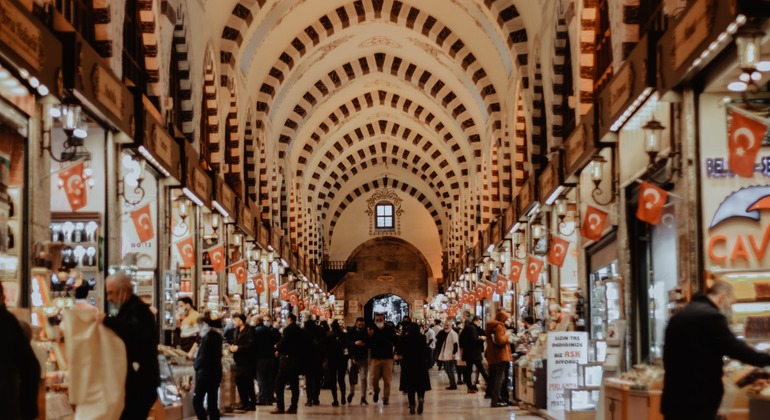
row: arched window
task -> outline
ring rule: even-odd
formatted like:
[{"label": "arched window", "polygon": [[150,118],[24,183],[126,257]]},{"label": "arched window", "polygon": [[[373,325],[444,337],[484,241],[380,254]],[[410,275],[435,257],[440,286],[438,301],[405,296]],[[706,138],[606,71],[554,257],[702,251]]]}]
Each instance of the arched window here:
[{"label": "arched window", "polygon": [[394,207],[392,203],[388,202],[381,202],[376,205],[375,220],[375,229],[380,230],[395,230],[395,222]]}]

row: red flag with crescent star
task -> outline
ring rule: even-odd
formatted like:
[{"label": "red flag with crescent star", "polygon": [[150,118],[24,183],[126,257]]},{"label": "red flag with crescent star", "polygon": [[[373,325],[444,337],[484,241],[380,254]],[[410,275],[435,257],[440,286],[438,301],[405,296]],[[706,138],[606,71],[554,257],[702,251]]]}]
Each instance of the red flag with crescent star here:
[{"label": "red flag with crescent star", "polygon": [[511,260],[510,263],[510,272],[508,278],[512,283],[518,283],[522,272],[524,268],[523,262]]},{"label": "red flag with crescent star", "polygon": [[491,301],[493,298],[494,293],[496,288],[495,284],[491,282],[485,282],[485,294],[484,296],[486,299]]},{"label": "red flag with crescent star", "polygon": [[533,256],[529,256],[527,262],[527,280],[532,283],[536,283],[544,263],[542,259],[537,258]]},{"label": "red flag with crescent star", "polygon": [[478,299],[482,299],[485,295],[486,291],[485,290],[485,286],[483,281],[480,281],[477,285],[476,289],[475,290],[475,295]]},{"label": "red flag with crescent star", "polygon": [[147,204],[130,212],[130,214],[140,242],[143,243],[148,241],[154,238],[155,234],[152,220],[150,203]]},{"label": "red flag with crescent star", "polygon": [[653,225],[657,225],[660,223],[666,201],[668,196],[668,192],[658,187],[646,182],[642,182],[638,200],[638,206],[636,215],[638,219]]},{"label": "red flag with crescent star", "polygon": [[547,258],[548,263],[559,267],[563,267],[564,263],[570,244],[569,242],[554,235],[552,239],[553,242],[550,248]]},{"label": "red flag with crescent star", "polygon": [[730,171],[742,177],[750,178],[754,176],[756,159],[766,133],[768,125],[757,120],[757,119],[749,117],[738,111],[732,112],[728,142],[728,166]]},{"label": "red flag with crescent star", "polygon": [[230,273],[233,273],[235,276],[238,284],[244,284],[247,280],[247,269],[246,260],[242,260],[235,264],[230,267]]},{"label": "red flag with crescent star", "polygon": [[289,301],[292,306],[297,306],[299,301],[298,296],[296,290],[292,290],[289,294]]},{"label": "red flag with crescent star", "polygon": [[219,244],[207,250],[212,267],[215,272],[219,272],[225,269],[226,262],[225,264],[224,248],[222,244]]},{"label": "red flag with crescent star", "polygon": [[596,241],[600,239],[602,235],[608,214],[607,213],[592,206],[588,205],[580,231],[582,236],[588,239]]},{"label": "red flag with crescent star", "polygon": [[277,278],[276,274],[271,274],[267,276],[268,286],[268,287],[271,292],[275,292],[276,291],[278,287],[277,282]]},{"label": "red flag with crescent star", "polygon": [[87,191],[86,184],[83,178],[84,162],[81,162],[70,167],[63,171],[59,172],[58,176],[61,181],[61,184],[73,212],[83,208],[87,205]]},{"label": "red flag with crescent star", "polygon": [[259,274],[254,277],[252,281],[254,282],[255,289],[256,293],[261,295],[265,290],[264,280],[262,274]]},{"label": "red flag with crescent star", "polygon": [[501,276],[500,275],[497,279],[496,287],[496,291],[498,295],[502,295],[507,291],[508,287],[508,280]]},{"label": "red flag with crescent star", "polygon": [[188,236],[187,238],[183,240],[176,243],[177,248],[183,261],[183,266],[187,268],[194,267],[195,265],[195,251],[194,244],[192,236]]},{"label": "red flag with crescent star", "polygon": [[279,290],[280,299],[284,301],[288,301],[289,299],[289,292],[288,283],[280,285]]}]

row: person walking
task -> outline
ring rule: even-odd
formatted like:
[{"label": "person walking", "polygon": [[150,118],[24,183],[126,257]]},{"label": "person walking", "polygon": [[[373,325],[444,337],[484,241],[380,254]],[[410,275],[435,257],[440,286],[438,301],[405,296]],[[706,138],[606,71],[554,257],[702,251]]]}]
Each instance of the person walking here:
[{"label": "person walking", "polygon": [[96,313],[97,321],[111,329],[121,338],[125,345],[128,367],[125,384],[125,403],[121,418],[127,420],[146,419],[157,397],[157,388],[160,384],[160,374],[158,360],[157,339],[155,318],[148,305],[133,293],[133,287],[130,277],[122,271],[106,279],[106,295],[108,303],[118,312],[113,316],[105,317],[105,313]]},{"label": "person walking", "polygon": [[360,377],[362,392],[360,402],[361,405],[369,405],[366,399],[369,370],[369,350],[367,345],[369,338],[366,328],[364,317],[358,317],[353,328],[350,328],[348,332],[348,349],[351,362],[349,375],[350,393],[347,397],[348,404],[352,403],[355,393],[355,389]]},{"label": "person walking", "polygon": [[274,386],[276,377],[277,365],[277,360],[275,354],[275,345],[279,342],[281,335],[279,331],[272,326],[272,319],[269,315],[265,315],[261,320],[254,330],[255,342],[256,375],[259,393],[257,397],[256,405],[261,406],[271,405],[274,401]]},{"label": "person walking", "polygon": [[382,378],[383,384],[383,405],[388,405],[391,385],[394,360],[394,348],[397,338],[395,330],[392,327],[385,324],[385,319],[383,314],[375,314],[375,327],[368,329],[369,338],[368,343],[371,353],[370,369],[371,373],[371,381],[374,393],[373,400],[375,403],[379,401],[380,391],[380,381]]},{"label": "person walking", "polygon": [[432,360],[437,366],[438,370],[442,370],[444,364],[437,360],[438,358],[438,352],[442,343],[438,343],[438,336],[439,332],[443,329],[443,322],[439,319],[435,319],[434,324],[431,328],[433,331],[433,335],[436,340],[432,348],[433,349],[432,354]]},{"label": "person walking", "polygon": [[38,394],[40,387],[41,367],[28,340],[25,336],[19,321],[6,307],[2,282],[0,285],[0,329],[7,344],[0,345],[0,419],[15,419],[31,420],[38,418]]},{"label": "person walking", "polygon": [[429,371],[429,365],[431,357],[430,349],[427,345],[425,336],[420,333],[420,327],[416,324],[411,324],[406,327],[406,331],[402,339],[399,344],[399,357],[402,365],[400,384],[400,391],[407,393],[409,405],[410,414],[415,414],[415,409],[418,414],[422,414],[424,406],[425,392],[431,390]]},{"label": "person walking", "polygon": [[345,352],[346,335],[336,319],[331,323],[331,330],[327,333],[324,345],[324,350],[325,382],[330,388],[332,394],[333,400],[332,406],[340,406],[337,391],[338,384],[342,400],[342,406],[346,404],[345,394],[346,388],[345,380],[347,368],[347,359]]},{"label": "person walking", "polygon": [[[279,414],[288,413],[293,414],[297,413],[297,406],[299,399],[299,377],[300,362],[301,358],[305,356],[305,341],[302,331],[296,322],[296,315],[289,313],[286,318],[286,323],[283,329],[281,340],[276,345],[276,354],[279,359],[279,365],[274,388],[276,397],[276,409],[270,414]],[[286,411],[285,406],[284,393],[287,383],[291,391],[291,404]]]},{"label": "person walking", "polygon": [[433,354],[435,350],[436,340],[436,334],[432,328],[429,325],[425,330],[424,334],[426,338],[426,342],[430,350],[429,366],[428,367],[429,369],[433,367],[434,363],[434,359]]},{"label": "person walking", "polygon": [[462,360],[466,363],[464,377],[465,377],[468,393],[476,393],[478,389],[472,378],[473,367],[475,366],[478,372],[483,378],[487,386],[487,395],[489,395],[490,389],[490,379],[482,363],[483,358],[484,344],[486,337],[480,334],[481,317],[475,316],[465,325],[459,336],[459,344],[462,351]]},{"label": "person walking", "polygon": [[770,354],[758,352],[736,337],[731,331],[726,313],[730,313],[735,299],[733,285],[724,281],[715,281],[705,294],[696,294],[688,305],[673,315],[666,326],[663,357],[664,371],[664,383],[660,411],[666,420],[675,419],[712,420],[716,418],[723,393],[723,356],[756,366],[770,366]]},{"label": "person walking", "polygon": [[438,351],[438,360],[443,362],[445,371],[448,377],[450,383],[446,390],[456,390],[457,386],[456,377],[457,355],[459,348],[458,335],[452,328],[452,322],[448,320],[444,322],[444,329],[440,332],[439,332],[437,341],[442,343]]},{"label": "person walking", "polygon": [[306,320],[302,329],[305,341],[303,363],[304,368],[306,393],[307,397],[306,406],[320,405],[320,393],[323,377],[323,343],[326,338],[324,330],[312,319]]},{"label": "person walking", "polygon": [[254,376],[256,369],[255,341],[254,332],[251,326],[246,323],[246,316],[241,313],[233,315],[232,319],[235,329],[233,339],[233,343],[229,347],[229,351],[233,354],[233,358],[235,363],[235,380],[241,402],[241,405],[236,409],[244,411],[256,411],[256,398],[254,384]]},{"label": "person walking", "polygon": [[[489,393],[492,407],[508,407],[507,373],[509,364],[512,360],[512,356],[509,343],[510,335],[506,328],[505,323],[509,320],[510,316],[507,312],[501,309],[497,313],[494,320],[489,321],[485,326],[486,344],[486,356],[490,369],[488,387],[492,387]],[[503,384],[506,384],[506,389],[503,391]]]},{"label": "person walking", "polygon": [[[222,327],[221,320],[211,318],[210,311],[198,317],[199,332],[201,339],[194,359],[195,381],[195,387],[193,393],[193,408],[198,420],[218,420],[220,416],[218,405],[218,393],[222,378],[222,355],[223,337],[220,331]],[[206,400],[207,408],[204,408],[204,399]]]}]

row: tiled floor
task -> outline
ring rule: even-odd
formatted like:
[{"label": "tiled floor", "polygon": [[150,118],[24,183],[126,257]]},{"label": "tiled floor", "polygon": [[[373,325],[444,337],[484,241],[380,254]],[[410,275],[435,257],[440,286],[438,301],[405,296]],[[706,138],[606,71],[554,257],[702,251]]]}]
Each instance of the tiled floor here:
[{"label": "tiled floor", "polygon": [[[351,406],[332,407],[331,390],[321,390],[321,406],[304,407],[305,397],[303,389],[300,401],[299,413],[295,415],[273,415],[269,414],[273,407],[259,407],[256,412],[233,414],[225,418],[250,419],[286,418],[315,419],[346,418],[359,419],[363,418],[398,419],[413,417],[424,419],[456,420],[505,419],[530,420],[541,418],[517,408],[489,408],[489,400],[483,399],[483,392],[467,395],[465,386],[460,386],[458,390],[449,391],[444,389],[448,384],[446,377],[440,377],[435,368],[431,370],[432,390],[426,394],[424,412],[422,416],[410,416],[406,396],[396,391],[398,387],[398,367],[396,367],[389,406],[383,406],[381,401],[377,404],[373,403],[371,394],[368,398],[369,406],[359,406],[358,401],[361,396],[357,395]],[[291,397],[288,389],[285,394],[287,401]]]}]

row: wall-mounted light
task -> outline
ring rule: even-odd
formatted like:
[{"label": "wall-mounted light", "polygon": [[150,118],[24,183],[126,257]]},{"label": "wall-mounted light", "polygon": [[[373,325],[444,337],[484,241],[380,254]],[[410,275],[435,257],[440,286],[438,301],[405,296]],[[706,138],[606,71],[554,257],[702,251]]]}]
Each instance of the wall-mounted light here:
[{"label": "wall-mounted light", "polygon": [[46,132],[41,138],[41,149],[48,152],[52,160],[62,163],[77,161],[83,159],[90,162],[91,154],[85,149],[84,140],[87,136],[87,125],[81,116],[82,111],[80,103],[68,96],[60,105],[52,105],[49,109],[49,114],[60,121],[61,127],[67,137],[63,145],[63,149],[59,157],[53,155],[50,132]]},{"label": "wall-mounted light", "polygon": [[213,231],[213,236],[217,237],[218,233],[217,232],[219,228],[220,218],[219,214],[215,212],[212,212],[210,222],[211,220],[211,227]]},{"label": "wall-mounted light", "polygon": [[753,93],[758,90],[758,83],[762,78],[762,72],[769,70],[761,64],[761,41],[765,34],[755,27],[748,24],[736,32],[735,36],[735,40],[740,67],[742,70],[738,80],[728,84],[728,90],[735,92],[744,92],[750,88]]},{"label": "wall-mounted light", "polygon": [[[183,237],[187,235],[189,230],[189,226],[187,225],[186,220],[188,216],[187,210],[188,210],[187,200],[185,195],[181,195],[176,199],[178,204],[177,203],[178,214],[180,221],[175,227],[172,232],[175,237]],[[176,229],[177,226],[180,229]]]},{"label": "wall-mounted light", "polygon": [[567,225],[565,221],[567,215],[569,211],[569,204],[567,198],[561,197],[556,199],[554,203],[554,211],[556,215],[558,220],[557,229],[558,233],[564,236],[569,236],[573,234],[576,229],[576,225],[573,220],[571,230],[565,229]]},{"label": "wall-mounted light", "polygon": [[515,258],[522,259],[526,256],[526,250],[522,248],[526,245],[524,244],[525,238],[524,232],[520,231],[517,231],[512,234],[512,242],[513,246],[512,250],[512,254]]},{"label": "wall-mounted light", "polygon": [[545,236],[546,229],[541,219],[537,219],[530,224],[531,233],[534,240],[538,240]]},{"label": "wall-mounted light", "polygon": [[[607,193],[600,188],[601,183],[604,178],[604,167],[607,161],[601,154],[597,154],[592,157],[590,172],[591,174],[591,179],[594,185],[594,189],[592,191],[592,197],[595,202],[600,205],[606,205],[612,202],[614,198],[613,192]],[[609,196],[606,201],[598,198],[605,195]]]},{"label": "wall-mounted light", "polygon": [[[122,179],[118,181],[118,195],[123,198],[124,202],[130,206],[134,206],[138,204],[144,199],[145,191],[142,186],[144,175],[146,161],[140,159],[136,159],[126,154],[127,155],[123,155],[123,166],[129,169],[129,172]],[[133,187],[133,195],[139,198],[133,200],[128,198],[125,190],[126,186]]]},{"label": "wall-mounted light", "polygon": [[653,176],[657,173],[656,166],[658,164],[664,167],[668,164],[668,160],[679,153],[673,150],[668,155],[660,159],[660,163],[657,162],[658,156],[662,148],[663,131],[667,128],[658,121],[653,118],[642,127],[644,138],[644,151],[649,155],[648,173],[648,177],[654,182],[658,184],[666,184],[670,182],[678,171],[678,168],[675,164],[665,179],[658,179]]}]

